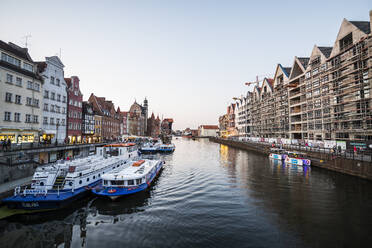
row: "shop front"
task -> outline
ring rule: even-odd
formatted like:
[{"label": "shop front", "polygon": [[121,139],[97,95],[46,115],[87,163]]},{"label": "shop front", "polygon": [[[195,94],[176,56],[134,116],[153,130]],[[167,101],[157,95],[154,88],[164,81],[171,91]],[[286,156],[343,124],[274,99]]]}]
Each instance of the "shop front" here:
[{"label": "shop front", "polygon": [[0,131],[0,141],[11,139],[9,140],[13,143],[32,143],[38,141],[38,132],[36,131],[32,131],[30,132],[14,130],[13,131],[9,130],[3,130],[5,131]]}]

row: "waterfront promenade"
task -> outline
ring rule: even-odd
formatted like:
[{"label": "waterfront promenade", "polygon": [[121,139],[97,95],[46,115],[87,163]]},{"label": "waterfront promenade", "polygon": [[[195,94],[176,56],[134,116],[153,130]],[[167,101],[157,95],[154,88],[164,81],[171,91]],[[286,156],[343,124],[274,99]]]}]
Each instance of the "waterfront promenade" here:
[{"label": "waterfront promenade", "polygon": [[[294,151],[306,153],[306,156],[312,161],[312,165],[318,167],[339,172],[350,175],[356,176],[367,179],[372,180],[372,154],[367,151],[356,153],[351,150],[346,150],[338,151],[327,148],[312,147],[290,144],[274,144],[275,147],[280,148],[280,147],[289,151]],[[273,145],[272,143],[266,142],[240,141],[236,139],[226,139],[211,137],[210,140],[214,142],[245,150],[252,151],[268,155]]]}]

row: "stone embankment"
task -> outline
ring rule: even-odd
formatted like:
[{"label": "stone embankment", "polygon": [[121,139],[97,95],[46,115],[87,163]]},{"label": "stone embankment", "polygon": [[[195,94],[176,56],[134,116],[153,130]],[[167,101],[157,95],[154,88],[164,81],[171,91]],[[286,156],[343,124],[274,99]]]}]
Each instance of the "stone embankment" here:
[{"label": "stone embankment", "polygon": [[[371,157],[364,156],[360,157],[354,157],[354,155],[345,152],[338,154],[329,152],[329,151],[318,149],[308,149],[304,148],[305,151],[300,151],[306,153],[307,157],[311,160],[312,166],[313,166],[330,170],[370,180],[372,180],[372,168]],[[244,150],[251,151],[263,154],[268,156],[271,148],[270,144],[262,143],[248,142],[244,142],[232,140],[223,139],[212,137],[211,136],[210,141],[226,145],[232,147]],[[285,146],[286,150],[292,151],[297,149]]]}]

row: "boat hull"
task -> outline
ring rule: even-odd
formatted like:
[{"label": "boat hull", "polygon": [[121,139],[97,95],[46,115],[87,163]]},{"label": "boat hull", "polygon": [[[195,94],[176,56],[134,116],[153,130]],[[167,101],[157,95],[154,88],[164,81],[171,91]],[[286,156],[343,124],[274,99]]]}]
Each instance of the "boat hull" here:
[{"label": "boat hull", "polygon": [[282,160],[283,159],[281,154],[278,154],[270,153],[269,157],[272,159],[278,160]]},{"label": "boat hull", "polygon": [[50,210],[57,209],[65,207],[74,201],[82,198],[89,193],[89,189],[95,186],[100,183],[100,179],[99,181],[92,183],[87,186],[76,189],[72,192],[71,190],[60,190],[62,191],[51,190],[46,194],[36,194],[32,195],[30,194],[24,195],[20,194],[6,198],[2,200],[9,208],[17,209],[34,210]]}]

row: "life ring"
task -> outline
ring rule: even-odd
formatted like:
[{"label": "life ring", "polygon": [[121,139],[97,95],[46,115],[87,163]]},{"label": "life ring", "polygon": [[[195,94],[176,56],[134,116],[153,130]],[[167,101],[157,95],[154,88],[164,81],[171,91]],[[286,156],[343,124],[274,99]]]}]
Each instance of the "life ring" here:
[{"label": "life ring", "polygon": [[108,193],[115,193],[116,191],[116,189],[112,189],[108,190]]}]

